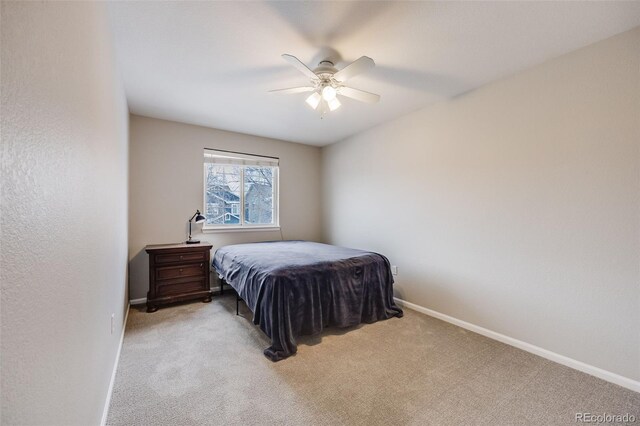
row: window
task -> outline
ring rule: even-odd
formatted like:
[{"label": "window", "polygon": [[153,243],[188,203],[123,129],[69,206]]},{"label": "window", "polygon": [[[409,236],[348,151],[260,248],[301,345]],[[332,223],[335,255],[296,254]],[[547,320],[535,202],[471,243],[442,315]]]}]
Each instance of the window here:
[{"label": "window", "polygon": [[278,158],[264,157],[222,151],[204,150],[204,215],[206,219],[203,229],[215,229],[273,227],[278,227],[278,166],[279,162]]}]

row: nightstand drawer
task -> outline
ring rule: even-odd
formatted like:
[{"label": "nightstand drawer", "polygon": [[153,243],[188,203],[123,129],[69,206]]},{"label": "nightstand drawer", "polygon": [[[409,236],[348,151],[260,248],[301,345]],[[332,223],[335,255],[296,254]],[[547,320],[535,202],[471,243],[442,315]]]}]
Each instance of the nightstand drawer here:
[{"label": "nightstand drawer", "polygon": [[191,264],[169,267],[161,267],[156,269],[156,279],[161,280],[185,277],[200,276],[204,276],[207,271],[208,273],[207,266],[209,265],[204,262],[201,263]]},{"label": "nightstand drawer", "polygon": [[161,264],[178,263],[197,262],[201,261],[205,261],[209,254],[201,250],[200,252],[189,252],[181,253],[163,254],[159,254],[155,255],[155,263],[159,265]]},{"label": "nightstand drawer", "polygon": [[191,277],[186,279],[178,279],[159,281],[157,283],[157,296],[161,297],[179,294],[185,294],[191,292],[201,291],[204,289],[208,290],[208,286],[204,277],[200,278],[195,278]]}]

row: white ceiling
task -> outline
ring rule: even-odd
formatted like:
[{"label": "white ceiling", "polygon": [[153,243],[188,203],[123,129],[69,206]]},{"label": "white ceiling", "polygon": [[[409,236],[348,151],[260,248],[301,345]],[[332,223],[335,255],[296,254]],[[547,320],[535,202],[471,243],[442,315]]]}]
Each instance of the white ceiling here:
[{"label": "white ceiling", "polygon": [[[640,25],[640,2],[252,2],[115,2],[110,4],[117,56],[121,69],[130,111],[136,114],[314,145],[325,145],[443,99],[449,98],[560,55]],[[304,103],[305,95],[268,95],[267,90],[306,85],[305,77],[281,58],[282,53],[294,54],[313,69],[329,49],[341,56],[337,69],[364,55],[372,57],[377,65],[374,69],[349,81],[350,86],[382,95],[380,103],[371,105],[343,98],[343,107],[322,119]]]}]

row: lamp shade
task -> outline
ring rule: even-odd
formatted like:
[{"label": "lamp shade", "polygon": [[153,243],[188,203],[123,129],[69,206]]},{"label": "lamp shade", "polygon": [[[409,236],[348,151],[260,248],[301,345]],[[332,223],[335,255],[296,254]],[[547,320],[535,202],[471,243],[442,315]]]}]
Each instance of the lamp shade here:
[{"label": "lamp shade", "polygon": [[335,88],[329,85],[325,86],[322,90],[322,97],[325,101],[329,102],[336,98],[336,96],[337,92]]},{"label": "lamp shade", "polygon": [[314,109],[316,109],[318,106],[322,98],[320,94],[316,92],[315,92],[306,99],[306,103]]},{"label": "lamp shade", "polygon": [[327,101],[327,105],[328,104],[331,111],[334,111],[340,107],[341,105],[340,101],[335,97],[330,100]]},{"label": "lamp shade", "polygon": [[198,213],[195,218],[195,223],[202,223],[206,221],[206,218],[202,215]]}]

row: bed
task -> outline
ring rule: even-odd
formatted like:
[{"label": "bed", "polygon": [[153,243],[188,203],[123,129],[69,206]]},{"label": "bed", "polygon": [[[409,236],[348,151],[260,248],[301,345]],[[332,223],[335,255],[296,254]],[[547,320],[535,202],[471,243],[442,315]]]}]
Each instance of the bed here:
[{"label": "bed", "polygon": [[271,346],[264,350],[264,355],[272,361],[278,361],[294,354],[297,350],[296,336],[317,334],[327,327],[348,327],[363,323],[371,323],[393,317],[402,317],[403,311],[394,304],[392,288],[393,282],[388,258],[376,253],[306,241],[274,241],[224,246],[216,250],[212,263],[220,278],[235,289],[253,313],[253,321],[271,340]]}]

